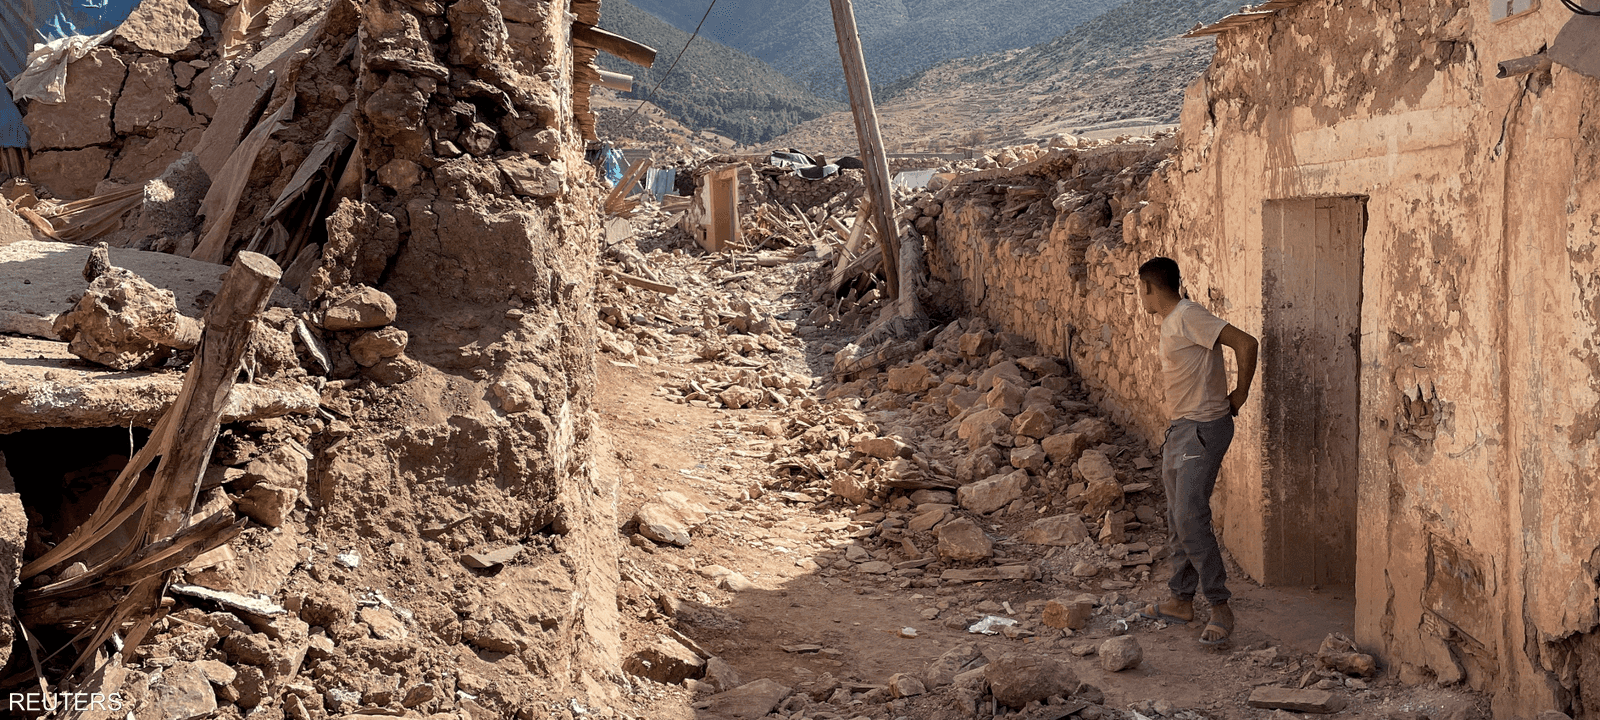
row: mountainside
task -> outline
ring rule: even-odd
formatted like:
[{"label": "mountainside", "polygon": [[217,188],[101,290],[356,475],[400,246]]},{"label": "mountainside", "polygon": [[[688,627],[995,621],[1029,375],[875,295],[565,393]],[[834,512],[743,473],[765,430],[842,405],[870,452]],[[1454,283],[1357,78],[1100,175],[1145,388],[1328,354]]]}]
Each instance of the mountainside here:
[{"label": "mountainside", "polygon": [[[1210,38],[1184,39],[1177,36],[1199,23],[1210,23],[1238,9],[1238,0],[1130,0],[1056,38],[1029,48],[947,61],[879,89],[879,111],[886,139],[900,151],[940,151],[963,147],[989,147],[1064,134],[1112,134],[1140,132],[1177,122],[1185,89],[1208,67],[1215,46]],[[852,147],[855,141],[848,113],[826,116],[802,125],[776,142],[824,152]]]},{"label": "mountainside", "polygon": [[[606,0],[600,27],[656,48],[659,53],[654,67],[647,69],[601,52],[598,64],[606,69],[635,76],[635,88],[623,98],[648,99],[691,128],[711,130],[744,143],[759,143],[785,132],[803,122],[847,107],[842,103],[817,97],[798,83],[754,57],[728,47],[702,35],[692,43],[670,75],[665,75],[690,35],[624,0]],[[664,76],[666,82],[654,90]]]},{"label": "mountainside", "polygon": [[[1025,47],[1053,38],[1113,7],[1118,0],[1073,0],[1041,3],[1036,0],[995,0],[987,3],[968,0],[856,0],[854,5],[869,72],[875,84],[897,81],[945,60]],[[719,0],[701,33],[759,58],[823,96],[846,99],[829,0],[801,0],[777,3],[766,0]],[[637,0],[635,4],[680,28],[691,31],[707,9],[710,0]]]}]

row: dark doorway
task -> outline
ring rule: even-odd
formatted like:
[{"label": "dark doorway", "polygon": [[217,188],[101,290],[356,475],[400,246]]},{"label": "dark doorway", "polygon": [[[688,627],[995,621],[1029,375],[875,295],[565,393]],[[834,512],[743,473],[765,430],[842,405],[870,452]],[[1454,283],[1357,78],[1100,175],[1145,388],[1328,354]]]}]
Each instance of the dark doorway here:
[{"label": "dark doorway", "polygon": [[1360,313],[1363,245],[1366,222],[1366,198],[1342,197],[1271,201],[1264,206],[1264,283],[1263,396],[1266,418],[1264,485],[1266,496],[1265,580],[1271,584],[1341,586],[1354,584],[1357,512]]}]

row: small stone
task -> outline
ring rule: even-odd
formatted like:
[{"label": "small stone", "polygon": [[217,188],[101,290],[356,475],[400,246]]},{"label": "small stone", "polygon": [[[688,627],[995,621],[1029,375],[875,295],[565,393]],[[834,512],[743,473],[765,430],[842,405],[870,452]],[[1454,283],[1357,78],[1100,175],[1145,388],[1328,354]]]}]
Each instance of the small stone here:
[{"label": "small stone", "polygon": [[380,327],[394,321],[397,314],[397,307],[394,301],[388,294],[368,286],[355,286],[330,302],[323,315],[322,327],[331,330],[354,330]]},{"label": "small stone", "polygon": [[1108,672],[1119,672],[1137,667],[1142,661],[1142,648],[1135,637],[1128,635],[1110,638],[1100,645],[1098,651],[1102,668]]},{"label": "small stone", "polygon": [[266,526],[276,528],[282,526],[294,508],[299,495],[299,491],[262,482],[253,486],[235,502],[237,508],[241,513]]},{"label": "small stone", "polygon": [[1042,447],[1051,461],[1059,465],[1064,465],[1076,462],[1080,456],[1088,447],[1088,443],[1084,436],[1074,433],[1064,433],[1045,437],[1041,442]]},{"label": "small stone", "polygon": [[705,710],[731,720],[754,720],[768,715],[781,702],[791,694],[790,688],[767,678],[763,678],[728,691],[708,697],[705,701]]},{"label": "small stone", "polygon": [[937,380],[924,364],[914,363],[901,368],[892,368],[888,370],[886,384],[889,391],[899,393],[920,393],[937,384]]},{"label": "small stone", "polygon": [[1009,456],[1010,463],[1013,467],[1036,474],[1043,474],[1046,463],[1046,452],[1037,444],[1012,449]]},{"label": "small stone", "polygon": [[384,359],[401,356],[408,344],[410,336],[406,331],[392,327],[385,327],[375,331],[365,333],[350,344],[349,351],[352,358],[362,367],[374,366]]},{"label": "small stone", "polygon": [[1025,528],[1018,536],[1021,541],[1030,544],[1056,546],[1070,546],[1089,538],[1089,531],[1079,515],[1069,513],[1039,519]]},{"label": "small stone", "polygon": [[686,547],[690,542],[690,531],[706,521],[709,510],[675,491],[668,491],[660,494],[640,508],[633,518],[639,529],[639,533],[656,542]]},{"label": "small stone", "polygon": [[394,190],[405,190],[416,186],[421,179],[423,168],[415,162],[401,158],[395,158],[377,170],[377,178],[379,183]]},{"label": "small stone", "polygon": [[151,683],[142,717],[159,718],[163,720],[185,720],[206,716],[217,710],[216,695],[205,672],[194,664],[181,662],[160,671],[160,681]]},{"label": "small stone", "polygon": [[1042,440],[1047,437],[1052,427],[1052,422],[1049,416],[1040,410],[1024,410],[1013,419],[1010,430],[1012,435],[1029,437]]},{"label": "small stone", "polygon": [[1377,673],[1376,659],[1371,655],[1360,652],[1358,646],[1348,637],[1339,633],[1330,633],[1321,645],[1317,654],[1317,662],[1320,667],[1352,676],[1369,677]]},{"label": "small stone", "polygon": [[985,559],[993,556],[993,545],[981,528],[968,518],[960,518],[939,527],[937,553],[942,559],[960,562],[967,562]]},{"label": "small stone", "polygon": [[260,633],[240,634],[236,633],[229,636],[223,643],[223,650],[235,661],[257,666],[266,666],[271,662],[273,655],[273,647],[266,635]]},{"label": "small stone", "polygon": [[436,696],[437,692],[434,686],[430,683],[422,683],[411,688],[403,697],[401,705],[406,708],[413,708],[428,702]]},{"label": "small stone", "polygon": [[912,627],[904,627],[899,630],[899,635],[901,638],[914,639],[918,637],[918,631]]},{"label": "small stone", "polygon": [[722,692],[736,688],[743,684],[737,671],[728,663],[719,657],[713,657],[706,660],[703,673],[703,681],[715,692]]},{"label": "small stone", "polygon": [[363,624],[367,625],[373,636],[380,640],[402,640],[406,638],[407,632],[404,624],[389,610],[379,607],[361,608],[358,614],[358,618]]},{"label": "small stone", "polygon": [[1086,627],[1093,613],[1093,607],[1092,603],[1078,601],[1052,600],[1046,604],[1041,621],[1047,626],[1058,629],[1080,630]]},{"label": "small stone", "polygon": [[890,677],[887,684],[890,696],[896,699],[910,697],[925,694],[927,689],[921,680],[911,675],[900,673]]},{"label": "small stone", "polygon": [[1068,696],[1078,685],[1078,679],[1068,666],[1046,656],[1008,653],[996,659],[985,668],[985,676],[996,701],[1011,708],[1020,709],[1032,702],[1042,702],[1053,696]]},{"label": "small stone", "polygon": [[893,571],[894,569],[893,565],[884,561],[872,561],[855,566],[857,571],[866,574],[883,575]]},{"label": "small stone", "polygon": [[899,438],[889,437],[875,437],[864,439],[854,444],[854,448],[859,452],[878,459],[909,458],[913,456],[913,448]]},{"label": "small stone", "polygon": [[979,514],[988,514],[1008,505],[1022,496],[1030,481],[1028,473],[1021,469],[1006,475],[995,475],[973,484],[963,486],[957,490],[958,501],[962,507]]},{"label": "small stone", "polygon": [[1278,709],[1296,712],[1322,714],[1335,713],[1343,709],[1348,702],[1344,697],[1322,690],[1295,689],[1267,686],[1254,688],[1246,703],[1252,707],[1264,709]]},{"label": "small stone", "polygon": [[624,661],[623,669],[630,674],[666,684],[676,684],[700,674],[706,664],[699,656],[675,640],[660,635],[655,644],[635,652]]}]

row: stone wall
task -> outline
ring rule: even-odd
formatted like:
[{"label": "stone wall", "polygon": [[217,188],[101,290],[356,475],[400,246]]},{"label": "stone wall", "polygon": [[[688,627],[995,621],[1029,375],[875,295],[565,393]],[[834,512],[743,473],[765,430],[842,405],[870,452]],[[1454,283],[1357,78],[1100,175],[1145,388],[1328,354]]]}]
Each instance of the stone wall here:
[{"label": "stone wall", "polygon": [[1070,359],[1094,401],[1116,421],[1157,447],[1165,425],[1154,336],[1159,322],[1141,310],[1134,287],[1137,268],[1145,260],[1168,251],[1159,212],[1129,213],[1148,204],[1151,175],[1172,150],[1171,138],[1054,149],[1026,148],[1011,150],[1006,167],[970,173],[914,204],[907,212],[927,236],[926,255],[932,275],[954,289],[965,309],[985,315],[1002,329],[1031,339],[1042,353]]}]

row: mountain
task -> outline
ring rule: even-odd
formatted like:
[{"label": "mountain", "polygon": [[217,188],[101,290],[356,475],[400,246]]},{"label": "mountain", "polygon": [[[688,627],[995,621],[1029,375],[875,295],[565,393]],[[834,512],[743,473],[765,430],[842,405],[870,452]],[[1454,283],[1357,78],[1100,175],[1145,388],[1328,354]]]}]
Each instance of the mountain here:
[{"label": "mountain", "polygon": [[807,120],[848,107],[842,103],[817,97],[803,86],[754,57],[728,47],[702,35],[694,40],[668,76],[672,63],[691,36],[625,0],[605,0],[600,27],[658,49],[658,57],[650,70],[601,52],[598,63],[602,68],[635,76],[635,89],[622,97],[649,100],[689,127],[710,130],[747,144],[761,143]]},{"label": "mountain", "polygon": [[[942,151],[965,147],[992,147],[1066,134],[1108,135],[1143,132],[1177,122],[1185,89],[1208,67],[1215,46],[1211,38],[1187,39],[1177,37],[1199,23],[1210,23],[1238,9],[1238,0],[1129,0],[1062,35],[1028,48],[946,61],[897,82],[884,85],[878,91],[880,121],[891,152]],[[848,113],[824,116],[799,127],[773,142],[833,153],[855,146]]]},{"label": "mountain", "polygon": [[[1062,2],[1040,2],[1036,0],[994,0],[986,3],[967,0],[855,0],[854,7],[869,74],[875,84],[892,83],[946,60],[1026,47],[1054,38],[1113,7],[1119,0],[1070,0]],[[846,100],[830,1],[826,0],[794,0],[786,3],[767,0],[718,0],[701,33],[756,57],[823,96]],[[681,29],[692,30],[704,14],[711,0],[635,0],[635,4]]]}]

